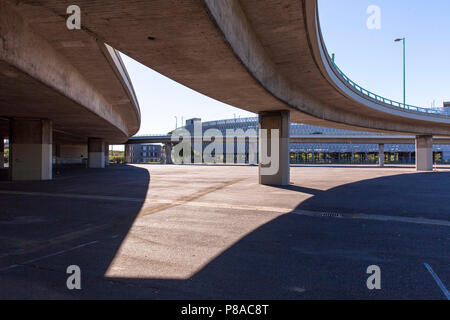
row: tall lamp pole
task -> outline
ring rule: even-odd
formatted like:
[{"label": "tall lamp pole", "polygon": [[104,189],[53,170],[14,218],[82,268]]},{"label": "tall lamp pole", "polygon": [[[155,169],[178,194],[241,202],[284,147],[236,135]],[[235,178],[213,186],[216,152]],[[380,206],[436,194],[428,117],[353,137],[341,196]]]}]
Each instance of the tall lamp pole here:
[{"label": "tall lamp pole", "polygon": [[406,57],[406,50],[405,45],[406,39],[404,38],[395,39],[395,42],[403,42],[403,104],[405,108],[406,106],[406,61],[405,63]]},{"label": "tall lamp pole", "polygon": [[177,116],[174,116],[176,120],[176,124],[175,128],[176,130],[178,125],[177,124],[177,120],[178,122]]}]

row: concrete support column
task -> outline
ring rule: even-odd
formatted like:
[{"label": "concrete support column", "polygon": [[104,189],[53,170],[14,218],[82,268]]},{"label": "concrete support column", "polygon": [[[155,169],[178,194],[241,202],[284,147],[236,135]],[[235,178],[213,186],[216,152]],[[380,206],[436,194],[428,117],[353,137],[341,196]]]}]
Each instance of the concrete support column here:
[{"label": "concrete support column", "polygon": [[165,152],[166,160],[166,164],[170,164],[174,163],[172,161],[172,145],[169,143],[165,145]]},{"label": "concrete support column", "polygon": [[127,144],[125,146],[125,155],[124,153],[125,160],[124,158],[125,163],[131,163],[131,145]]},{"label": "concrete support column", "polygon": [[109,144],[105,144],[105,167],[108,166],[109,166]]},{"label": "concrete support column", "polygon": [[416,136],[416,171],[433,171],[433,141],[432,136]]},{"label": "concrete support column", "polygon": [[443,158],[442,158],[444,163],[446,163],[450,162],[450,151],[444,151],[443,154]]},{"label": "concrete support column", "polygon": [[22,119],[12,119],[10,127],[10,168],[9,172],[11,180],[15,181],[22,180],[52,180],[52,141],[53,137],[52,132],[52,120]]},{"label": "concrete support column", "polygon": [[249,164],[254,165],[258,164],[257,163],[257,152],[258,148],[257,141],[252,141],[254,140],[250,141],[249,142]]},{"label": "concrete support column", "polygon": [[[289,145],[290,132],[289,128],[290,122],[290,111],[277,111],[275,112],[264,112],[259,115],[259,183],[265,185],[289,185],[290,181]],[[272,137],[276,137],[276,132],[278,132],[278,139],[273,142],[277,144],[272,146]],[[264,163],[266,159],[271,161],[268,163]]]},{"label": "concrete support column", "polygon": [[88,167],[91,168],[104,168],[105,166],[105,143],[103,139],[95,138],[89,138],[88,143]]},{"label": "concrete support column", "polygon": [[385,155],[384,151],[385,149],[385,145],[383,144],[379,144],[379,152],[378,156],[379,160],[378,163],[379,167],[384,167],[385,161]]},{"label": "concrete support column", "polygon": [[57,143],[54,147],[55,147],[55,159],[54,163],[55,165],[59,165],[61,162],[61,144]]},{"label": "concrete support column", "polygon": [[2,136],[0,136],[0,169],[4,168],[4,154],[5,150],[4,137]]}]

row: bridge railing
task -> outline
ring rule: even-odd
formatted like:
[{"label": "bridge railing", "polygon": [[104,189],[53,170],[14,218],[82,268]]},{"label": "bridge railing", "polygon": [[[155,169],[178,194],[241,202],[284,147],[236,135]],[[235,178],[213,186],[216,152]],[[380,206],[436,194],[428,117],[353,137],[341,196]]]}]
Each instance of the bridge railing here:
[{"label": "bridge railing", "polygon": [[140,134],[132,136],[136,138],[141,137],[160,137],[171,136],[168,134]]},{"label": "bridge railing", "polygon": [[336,64],[330,56],[329,60],[337,73],[344,82],[348,84],[352,88],[358,92],[368,97],[377,102],[381,102],[390,106],[418,112],[423,112],[429,114],[434,114],[441,115],[450,116],[450,112],[443,109],[431,108],[427,108],[415,106],[398,102],[378,95],[362,87],[349,78]]},{"label": "bridge railing", "polygon": [[247,117],[245,118],[240,118],[228,119],[211,121],[203,122],[203,125],[208,126],[224,125],[233,124],[240,124],[247,123],[258,122],[258,117]]}]

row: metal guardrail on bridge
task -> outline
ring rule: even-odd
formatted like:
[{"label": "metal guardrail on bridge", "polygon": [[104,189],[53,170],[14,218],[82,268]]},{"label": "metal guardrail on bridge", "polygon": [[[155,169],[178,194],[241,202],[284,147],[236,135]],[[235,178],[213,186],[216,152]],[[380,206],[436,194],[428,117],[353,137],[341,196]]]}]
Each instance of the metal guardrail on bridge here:
[{"label": "metal guardrail on bridge", "polygon": [[336,64],[329,55],[329,60],[334,68],[338,76],[346,83],[358,93],[360,93],[368,97],[377,102],[381,102],[390,106],[408,110],[411,111],[421,112],[429,114],[434,114],[439,115],[450,116],[450,112],[443,109],[431,108],[427,108],[414,106],[407,104],[402,103],[380,96],[362,87],[357,84],[346,75]]}]

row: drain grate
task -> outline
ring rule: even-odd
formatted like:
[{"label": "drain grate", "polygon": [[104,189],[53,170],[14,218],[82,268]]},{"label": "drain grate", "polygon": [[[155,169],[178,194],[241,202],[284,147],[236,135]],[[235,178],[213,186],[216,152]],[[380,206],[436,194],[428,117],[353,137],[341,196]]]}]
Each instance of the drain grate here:
[{"label": "drain grate", "polygon": [[320,214],[322,215],[320,216],[325,217],[342,217],[342,215],[338,213],[324,212]]}]

